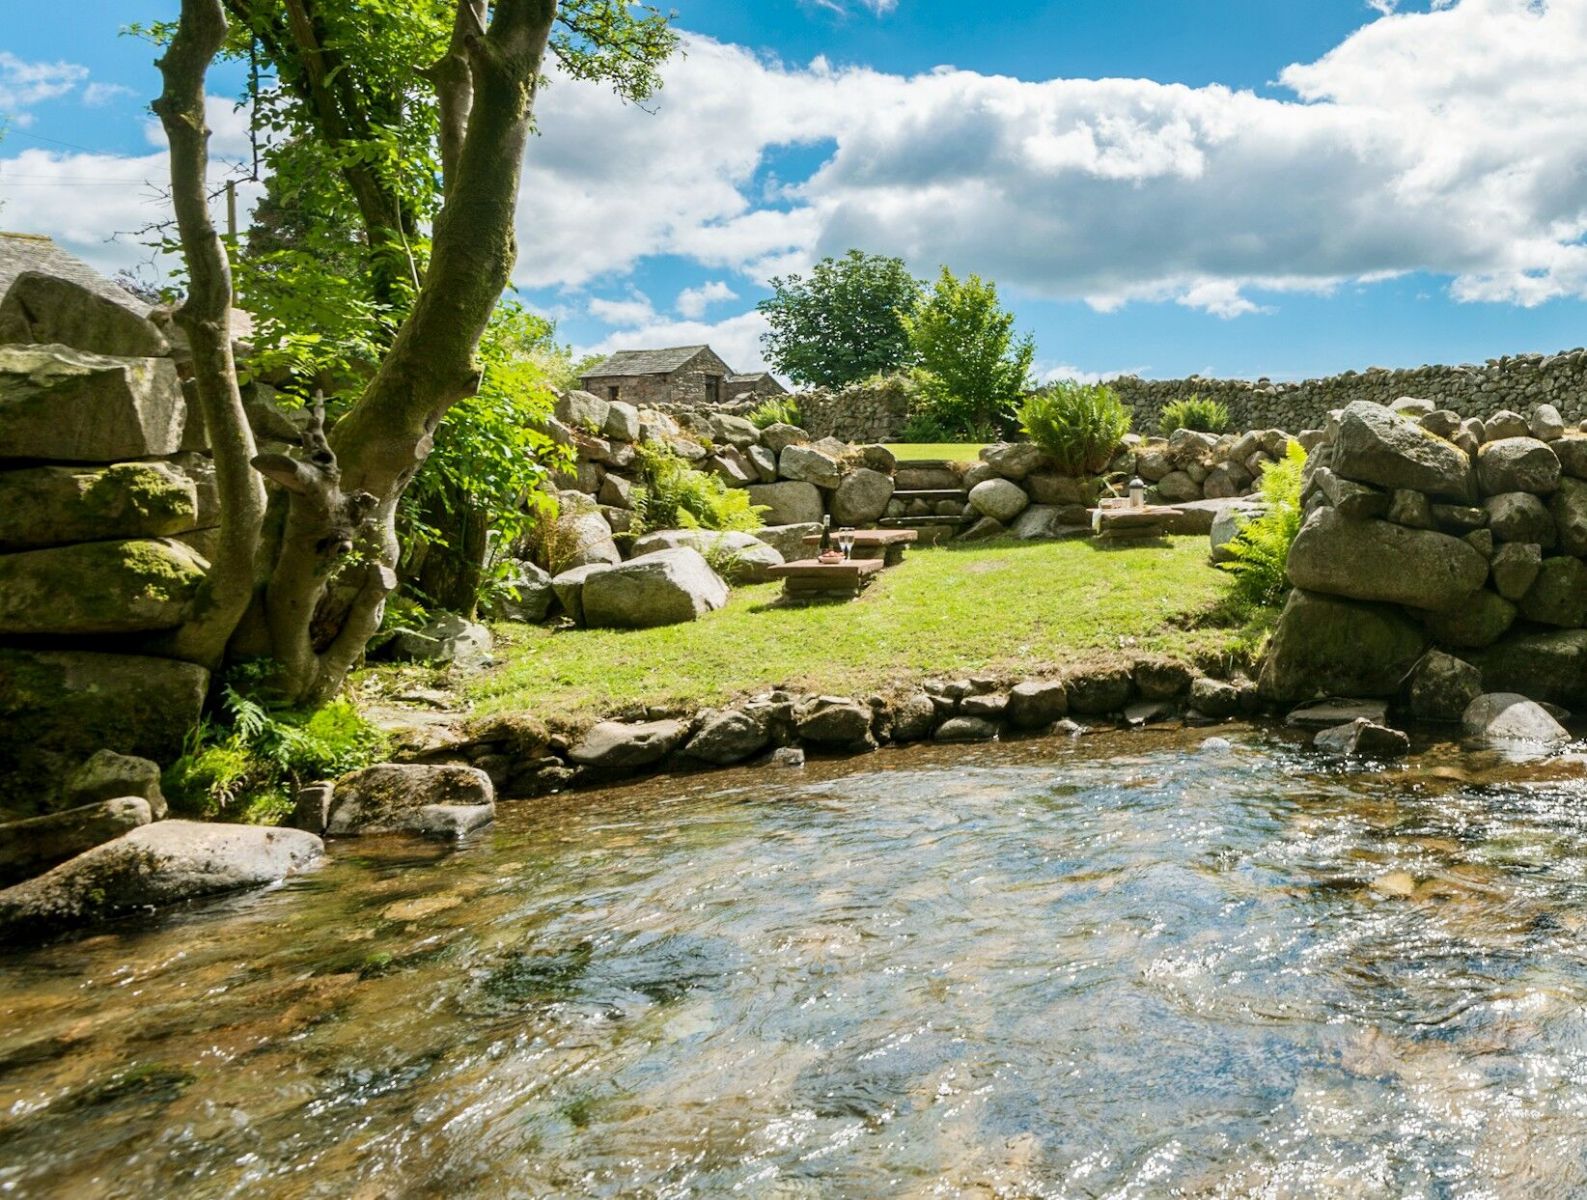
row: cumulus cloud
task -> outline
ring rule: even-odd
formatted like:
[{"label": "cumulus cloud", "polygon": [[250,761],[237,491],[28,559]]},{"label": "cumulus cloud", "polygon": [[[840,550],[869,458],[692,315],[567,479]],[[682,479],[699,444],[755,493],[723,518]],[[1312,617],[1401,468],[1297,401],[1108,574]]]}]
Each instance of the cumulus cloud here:
[{"label": "cumulus cloud", "polygon": [[97,81],[89,83],[82,93],[82,103],[88,107],[104,107],[120,99],[135,95],[134,90],[124,85]]},{"label": "cumulus cloud", "polygon": [[695,320],[670,320],[658,318],[635,323],[632,327],[615,332],[595,344],[578,348],[579,354],[594,353],[608,354],[619,350],[709,344],[735,372],[751,372],[769,369],[762,355],[760,339],[767,327],[765,319],[759,312],[752,310],[714,323]]},{"label": "cumulus cloud", "polygon": [[693,319],[701,318],[712,304],[738,299],[738,294],[725,281],[713,280],[699,287],[683,289],[678,295],[675,302],[675,308],[682,316]]},{"label": "cumulus cloud", "polygon": [[[946,68],[910,78],[816,62],[795,68],[697,37],[671,67],[654,117],[621,106],[595,89],[562,82],[547,92],[542,129],[527,166],[520,284],[575,284],[627,270],[646,255],[675,254],[757,279],[854,246],[905,256],[921,272],[943,263],[993,276],[1017,293],[1088,301],[1104,311],[1135,300],[1172,300],[1227,317],[1258,311],[1249,291],[1328,290],[1342,283],[1422,270],[1453,277],[1456,297],[1533,304],[1557,295],[1587,295],[1587,185],[1578,168],[1587,151],[1579,99],[1587,90],[1587,0],[1467,0],[1370,22],[1321,59],[1281,71],[1289,99],[1135,79],[1025,81]],[[759,193],[763,171],[779,149],[831,145],[818,171],[769,202]]]},{"label": "cumulus cloud", "polygon": [[650,322],[655,316],[651,301],[641,294],[636,293],[628,298],[615,300],[595,298],[589,301],[587,308],[590,315],[607,325],[630,327]]},{"label": "cumulus cloud", "polygon": [[27,61],[8,51],[0,50],[0,114],[25,124],[27,115],[23,110],[42,102],[72,92],[89,74],[87,67],[61,61],[51,63]]}]

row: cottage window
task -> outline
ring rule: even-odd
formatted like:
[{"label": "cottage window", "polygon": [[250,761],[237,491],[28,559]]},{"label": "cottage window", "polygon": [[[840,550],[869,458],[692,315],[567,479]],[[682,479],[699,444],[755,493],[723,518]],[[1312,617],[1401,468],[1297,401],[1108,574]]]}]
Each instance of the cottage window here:
[{"label": "cottage window", "polygon": [[716,376],[707,376],[704,383],[706,403],[712,405],[718,404],[720,400],[721,378]]},{"label": "cottage window", "polygon": [[621,388],[617,385],[609,385],[607,388],[607,400],[610,402],[618,402]]}]

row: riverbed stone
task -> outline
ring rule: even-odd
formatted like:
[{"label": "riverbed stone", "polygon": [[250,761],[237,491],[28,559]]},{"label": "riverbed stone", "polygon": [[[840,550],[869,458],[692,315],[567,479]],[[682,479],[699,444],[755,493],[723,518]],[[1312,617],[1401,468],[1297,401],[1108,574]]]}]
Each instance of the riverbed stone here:
[{"label": "riverbed stone", "polygon": [[26,816],[48,805],[54,788],[41,783],[62,778],[74,767],[104,747],[161,762],[172,761],[181,753],[186,735],[200,717],[210,673],[195,664],[142,656],[81,651],[0,649],[0,764],[0,807]]},{"label": "riverbed stone", "polygon": [[891,736],[893,741],[899,743],[917,742],[927,738],[931,735],[936,718],[936,708],[930,695],[921,691],[915,691],[895,700],[891,706]]},{"label": "riverbed stone", "polygon": [[1505,744],[1524,743],[1542,746],[1562,745],[1570,741],[1570,734],[1541,705],[1523,695],[1512,693],[1488,693],[1478,697],[1469,705],[1462,718],[1463,733],[1466,737],[1490,744]]},{"label": "riverbed stone", "polygon": [[746,489],[752,506],[764,507],[762,518],[766,525],[773,526],[815,522],[819,523],[825,510],[821,490],[809,482],[783,481],[778,483],[752,485]]},{"label": "riverbed stone", "polygon": [[186,406],[175,367],[168,358],[112,357],[73,350],[63,346],[4,345],[0,347],[0,443],[8,457],[79,463],[109,463],[176,454],[181,448],[186,417]]},{"label": "riverbed stone", "polygon": [[1476,550],[1460,539],[1430,530],[1412,529],[1378,520],[1352,521],[1331,509],[1321,509],[1308,518],[1291,547],[1287,571],[1296,588],[1359,600],[1392,603],[1434,611],[1450,607],[1481,587],[1487,577],[1488,563]]},{"label": "riverbed stone", "polygon": [[799,736],[809,742],[832,746],[855,747],[869,745],[872,740],[872,709],[846,697],[819,696],[805,700],[794,711],[794,722]]},{"label": "riverbed stone", "polygon": [[1290,594],[1268,649],[1258,683],[1259,695],[1273,702],[1292,703],[1328,695],[1387,697],[1397,693],[1405,676],[1425,651],[1428,637],[1420,627],[1397,608],[1314,593],[1297,588]]},{"label": "riverbed stone", "polygon": [[71,858],[150,822],[153,818],[148,802],[140,797],[127,796],[99,801],[20,821],[0,823],[0,887],[6,887],[44,873]]},{"label": "riverbed stone", "polygon": [[1352,722],[1323,730],[1314,735],[1313,744],[1315,748],[1326,753],[1349,757],[1359,757],[1379,760],[1400,757],[1410,752],[1409,738],[1404,732],[1376,723],[1366,718],[1358,718]]},{"label": "riverbed stone", "polygon": [[395,833],[410,833],[433,837],[456,837],[490,822],[495,816],[495,792],[488,774],[475,767],[449,764],[409,764],[385,763],[358,770],[335,781],[325,832],[327,836],[356,836]]},{"label": "riverbed stone", "polygon": [[1239,690],[1228,682],[1204,676],[1199,676],[1190,683],[1189,702],[1194,711],[1208,718],[1225,718],[1234,715],[1241,707]]},{"label": "riverbed stone", "polygon": [[324,853],[320,837],[294,829],[172,820],[143,825],[67,861],[44,874],[0,892],[0,941],[14,943],[47,938],[72,929],[187,900],[271,884],[314,865]]},{"label": "riverbed stone", "polygon": [[1066,679],[1069,712],[1083,715],[1102,715],[1122,711],[1130,699],[1133,691],[1133,681],[1130,669],[1122,665],[1112,666],[1099,665],[1079,668]]},{"label": "riverbed stone", "polygon": [[832,505],[833,523],[838,526],[869,527],[882,517],[893,494],[894,485],[891,477],[877,470],[861,467],[846,474],[834,493]]},{"label": "riverbed stone", "polygon": [[996,740],[999,734],[1000,727],[997,721],[989,718],[970,715],[958,715],[949,718],[938,727],[933,735],[933,740],[940,742],[978,742]]},{"label": "riverbed stone", "polygon": [[569,761],[600,771],[626,771],[650,766],[667,757],[682,743],[688,731],[687,723],[674,719],[661,719],[639,723],[604,721],[593,725],[568,752]]},{"label": "riverbed stone", "polygon": [[594,628],[649,628],[692,621],[725,605],[729,594],[727,584],[717,575],[699,552],[689,547],[681,546],[645,554],[588,578],[583,585],[582,602],[585,625]]},{"label": "riverbed stone", "polygon": [[725,765],[740,762],[758,753],[769,744],[770,735],[765,718],[742,710],[730,709],[707,717],[685,748],[684,753],[691,757],[717,765]]},{"label": "riverbed stone", "polygon": [[1587,623],[1587,564],[1574,557],[1549,557],[1542,560],[1537,577],[1519,604],[1522,615],[1536,623],[1569,628],[1580,627]]},{"label": "riverbed stone", "polygon": [[986,480],[974,486],[968,494],[969,503],[976,512],[1006,525],[1027,508],[1031,500],[1022,488],[1007,479],[995,478]]},{"label": "riverbed stone", "polygon": [[1548,444],[1533,437],[1509,437],[1485,443],[1480,449],[1477,461],[1478,480],[1484,495],[1518,492],[1549,494],[1557,487],[1561,472],[1558,456]]},{"label": "riverbed stone", "polygon": [[1446,646],[1477,649],[1489,646],[1501,638],[1513,625],[1518,612],[1516,604],[1485,588],[1477,591],[1460,603],[1442,611],[1423,613],[1424,623],[1434,640]]},{"label": "riverbed stone", "polygon": [[135,755],[121,754],[109,749],[101,749],[71,771],[63,781],[60,800],[63,806],[78,807],[116,798],[135,797],[143,799],[148,804],[153,819],[164,819],[169,809],[161,787],[161,768],[155,761]]},{"label": "riverbed stone", "polygon": [[1472,494],[1472,472],[1469,457],[1453,444],[1429,433],[1410,420],[1368,401],[1355,401],[1341,412],[1333,445],[1331,469],[1342,478],[1390,489],[1405,488],[1456,501],[1466,501]]},{"label": "riverbed stone", "polygon": [[1411,716],[1419,720],[1446,722],[1459,722],[1470,704],[1482,692],[1482,673],[1472,664],[1439,650],[1430,650],[1413,668],[1407,687],[1407,707]]},{"label": "riverbed stone", "polygon": [[191,479],[163,463],[123,463],[105,467],[38,467],[0,472],[0,551],[32,549],[77,542],[175,535],[199,527],[196,487]]}]

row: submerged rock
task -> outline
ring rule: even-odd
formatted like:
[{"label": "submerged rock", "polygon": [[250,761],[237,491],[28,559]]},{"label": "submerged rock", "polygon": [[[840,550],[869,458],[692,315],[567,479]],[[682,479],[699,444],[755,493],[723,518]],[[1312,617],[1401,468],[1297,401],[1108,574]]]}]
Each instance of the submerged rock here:
[{"label": "submerged rock", "polygon": [[1320,731],[1315,735],[1313,745],[1318,750],[1343,756],[1382,759],[1403,756],[1409,752],[1409,738],[1403,732],[1381,725],[1363,717],[1348,723]]},{"label": "submerged rock", "polygon": [[950,718],[938,727],[934,735],[934,740],[941,742],[970,742],[995,740],[999,733],[999,726],[996,721],[976,716],[956,716]]},{"label": "submerged rock", "polygon": [[1068,713],[1068,695],[1064,682],[1055,680],[1045,681],[1036,680],[1017,684],[1010,690],[1006,712],[1010,721],[1019,729],[1033,730],[1047,727]]},{"label": "submerged rock", "polygon": [[270,884],[313,865],[323,854],[321,838],[299,830],[172,820],[147,824],[75,857],[40,876],[0,892],[0,943],[36,940],[90,924],[191,899]]},{"label": "submerged rock", "polygon": [[1386,697],[1395,695],[1407,673],[1428,646],[1425,632],[1397,609],[1313,594],[1297,588],[1287,601],[1264,662],[1259,682],[1262,696],[1276,702],[1295,702],[1323,695]]}]

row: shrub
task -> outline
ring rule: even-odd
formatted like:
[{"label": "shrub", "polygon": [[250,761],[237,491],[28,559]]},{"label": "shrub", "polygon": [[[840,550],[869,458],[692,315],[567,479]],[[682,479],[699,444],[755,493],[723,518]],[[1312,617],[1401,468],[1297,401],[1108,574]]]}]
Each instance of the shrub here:
[{"label": "shrub", "polygon": [[1268,509],[1263,514],[1245,523],[1228,547],[1235,560],[1220,565],[1237,576],[1236,592],[1245,600],[1258,605],[1276,604],[1290,588],[1286,568],[1289,551],[1302,523],[1301,499],[1302,473],[1307,455],[1297,442],[1290,441],[1283,461],[1268,466],[1261,477],[1260,494]]},{"label": "shrub", "polygon": [[681,457],[669,449],[650,444],[637,446],[640,483],[631,493],[637,533],[673,528],[751,531],[761,527],[759,511],[753,507],[745,490],[730,488],[718,477],[694,469]]},{"label": "shrub", "polygon": [[265,675],[257,666],[236,669],[222,691],[221,711],[216,718],[202,722],[190,735],[185,753],[165,771],[161,785],[176,809],[208,818],[229,817],[252,823],[276,823],[290,812],[296,788],[315,779],[330,778],[377,761],[386,751],[388,738],[347,699],[337,699],[314,711],[276,707],[248,693],[249,687]]},{"label": "shrub", "polygon": [[764,429],[771,425],[780,423],[798,426],[801,422],[801,413],[797,399],[790,396],[768,398],[745,414],[747,419],[759,429]]},{"label": "shrub", "polygon": [[909,382],[912,393],[910,400],[910,413],[904,428],[904,440],[912,442],[991,442],[1001,440],[1002,430],[998,420],[977,415],[975,411],[952,393],[940,377],[923,368],[917,368],[910,373]]},{"label": "shrub", "polygon": [[1020,407],[1020,424],[1032,441],[1054,459],[1060,471],[1070,476],[1097,475],[1105,469],[1130,427],[1130,417],[1113,391],[1102,385],[1060,381],[1028,395]]},{"label": "shrub", "polygon": [[1194,394],[1187,398],[1173,401],[1163,406],[1160,416],[1160,432],[1166,437],[1181,428],[1203,433],[1222,434],[1228,427],[1230,418],[1227,407],[1219,401]]}]

